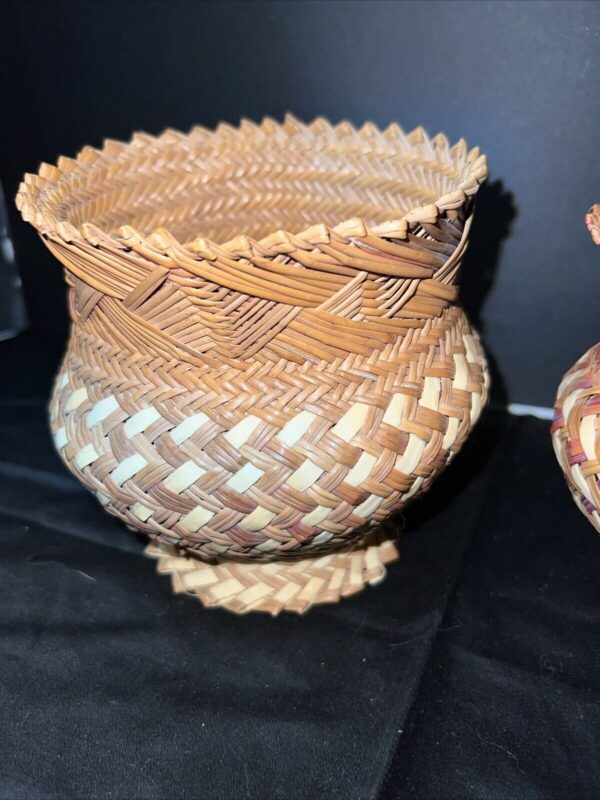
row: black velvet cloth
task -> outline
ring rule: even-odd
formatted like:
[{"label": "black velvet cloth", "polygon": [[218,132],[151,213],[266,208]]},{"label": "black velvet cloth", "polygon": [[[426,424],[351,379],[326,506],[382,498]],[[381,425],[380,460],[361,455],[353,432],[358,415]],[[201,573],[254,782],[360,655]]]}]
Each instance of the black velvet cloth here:
[{"label": "black velvet cloth", "polygon": [[600,539],[571,501],[550,447],[547,423],[488,412],[464,451],[426,497],[398,519],[401,556],[384,583],[335,606],[317,607],[304,616],[236,616],[220,610],[205,611],[192,597],[172,595],[169,578],[156,576],[154,562],[142,556],[143,541],[109,516],[60,464],[48,435],[45,403],[62,344],[29,335],[0,345],[0,582],[3,600],[0,670],[0,798],[17,798],[221,798],[361,800],[370,798],[592,798],[600,796]]}]

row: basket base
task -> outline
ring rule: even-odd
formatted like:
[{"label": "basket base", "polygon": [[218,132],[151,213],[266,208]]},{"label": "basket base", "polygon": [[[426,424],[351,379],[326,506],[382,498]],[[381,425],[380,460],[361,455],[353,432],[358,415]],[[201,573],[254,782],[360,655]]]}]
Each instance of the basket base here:
[{"label": "basket base", "polygon": [[209,564],[183,554],[175,548],[156,542],[149,543],[145,550],[145,554],[158,560],[157,571],[161,574],[170,574],[174,592],[195,594],[205,607],[221,607],[238,614],[244,614],[253,611],[265,612],[275,616],[283,610],[303,614],[313,605],[338,602],[342,598],[358,593],[366,586],[379,584],[386,576],[386,564],[399,558],[396,546],[391,539],[384,539],[375,535],[368,538],[352,549],[295,561],[249,562],[222,562],[218,564]]}]

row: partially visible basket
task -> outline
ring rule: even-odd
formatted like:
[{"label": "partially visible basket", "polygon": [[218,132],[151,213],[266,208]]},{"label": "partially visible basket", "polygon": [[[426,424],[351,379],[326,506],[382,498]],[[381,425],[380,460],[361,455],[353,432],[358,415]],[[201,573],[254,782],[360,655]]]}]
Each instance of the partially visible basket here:
[{"label": "partially visible basket", "polygon": [[[558,389],[555,404],[555,415],[551,431],[554,450],[576,504],[600,533],[600,344],[596,344],[585,353],[565,374]],[[600,205],[594,205],[585,217],[586,224],[595,244],[600,245]]]},{"label": "partially visible basket", "polygon": [[555,417],[552,427],[552,439],[556,455],[576,504],[600,533],[600,436],[598,432],[600,428],[600,344],[597,344],[584,354],[564,376],[558,390],[555,406]]},{"label": "partially visible basket", "polygon": [[[334,127],[321,118],[306,126],[288,116],[282,125],[269,120],[183,134],[170,130],[157,138],[137,133],[128,144],[107,141],[101,151],[86,147],[75,160],[64,158],[25,177],[16,202],[66,270],[73,327],[68,349],[53,392],[51,417],[56,446],[68,466],[111,513],[156,540],[164,569],[186,576],[188,590],[213,587],[207,602],[241,610],[303,609],[315,602],[331,600],[382,577],[383,562],[391,558],[390,543],[363,543],[366,525],[376,523],[426,489],[463,442],[487,397],[487,370],[480,345],[457,301],[457,280],[472,218],[474,196],[486,173],[485,158],[460,141],[451,148],[443,134],[430,139],[420,128],[407,135],[396,124],[381,132],[370,122],[357,131],[346,122]],[[196,560],[182,563],[173,546]]]}]

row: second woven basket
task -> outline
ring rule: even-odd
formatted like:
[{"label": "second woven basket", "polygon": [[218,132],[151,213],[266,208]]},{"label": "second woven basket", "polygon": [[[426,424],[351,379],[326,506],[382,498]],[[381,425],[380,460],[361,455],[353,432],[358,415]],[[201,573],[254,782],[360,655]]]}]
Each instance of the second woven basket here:
[{"label": "second woven basket", "polygon": [[[555,453],[576,504],[600,534],[600,343],[596,343],[564,374],[558,389],[554,407],[554,419],[551,428],[552,440]],[[600,203],[590,208],[585,217],[585,222],[594,243],[600,246]]]},{"label": "second woven basket", "polygon": [[458,303],[457,283],[471,223],[474,197],[487,172],[484,156],[461,141],[451,147],[443,134],[430,139],[420,128],[407,135],[396,124],[382,132],[370,123],[357,131],[346,122],[334,127],[320,118],[305,126],[289,116],[282,125],[272,121],[152,136],[137,133],[129,143],[106,142],[101,151],[90,148],[24,178],[17,204],[65,269],[73,324],[70,342],[51,397],[51,422],[56,446],[67,465],[111,513],[150,536],[160,569],[173,574],[175,588],[196,593],[204,603],[238,611],[303,611],[315,602],[334,601],[384,577],[386,562],[396,557],[394,545],[379,528],[375,535],[364,532],[421,493],[460,448],[486,401],[488,378],[481,346]]}]

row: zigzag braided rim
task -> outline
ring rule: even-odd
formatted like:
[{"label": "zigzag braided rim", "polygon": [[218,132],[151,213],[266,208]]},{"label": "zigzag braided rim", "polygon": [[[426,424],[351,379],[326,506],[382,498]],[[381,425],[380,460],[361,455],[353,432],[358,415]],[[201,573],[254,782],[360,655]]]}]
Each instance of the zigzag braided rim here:
[{"label": "zigzag braided rim", "polygon": [[[43,236],[64,243],[87,243],[93,246],[128,249],[132,247],[156,256],[168,246],[195,258],[214,258],[215,252],[225,251],[234,258],[243,258],[251,250],[281,251],[298,246],[298,239],[306,245],[327,243],[332,234],[362,238],[372,234],[383,237],[404,240],[415,226],[435,223],[446,212],[460,208],[474,195],[487,176],[486,158],[476,147],[469,150],[463,138],[451,146],[445,135],[440,133],[430,138],[421,126],[406,134],[396,123],[382,131],[370,121],[357,130],[346,121],[333,125],[321,117],[305,125],[288,114],[282,124],[266,117],[259,125],[243,119],[238,128],[222,123],[213,131],[197,126],[187,134],[170,129],[155,137],[145,133],[136,133],[129,142],[106,140],[101,150],[86,146],[74,159],[62,156],[55,165],[41,164],[38,174],[27,174],[17,193],[17,206],[26,220],[32,223]],[[130,225],[121,225],[114,230],[101,227],[83,219],[76,224],[69,220],[65,198],[78,192],[85,194],[87,181],[128,169],[143,172],[158,150],[170,155],[194,148],[208,158],[234,152],[243,147],[276,147],[289,153],[296,147],[307,153],[313,148],[337,147],[341,141],[347,148],[349,142],[360,155],[369,155],[371,161],[379,155],[395,155],[414,163],[431,162],[450,178],[453,188],[424,205],[419,205],[398,216],[369,227],[359,217],[342,221],[332,227],[317,222],[299,232],[280,230],[259,239],[240,234],[221,244],[199,234],[185,243],[162,226],[145,233]]]}]

